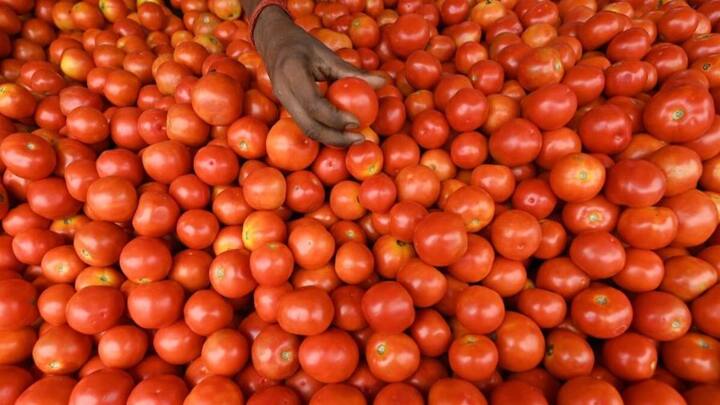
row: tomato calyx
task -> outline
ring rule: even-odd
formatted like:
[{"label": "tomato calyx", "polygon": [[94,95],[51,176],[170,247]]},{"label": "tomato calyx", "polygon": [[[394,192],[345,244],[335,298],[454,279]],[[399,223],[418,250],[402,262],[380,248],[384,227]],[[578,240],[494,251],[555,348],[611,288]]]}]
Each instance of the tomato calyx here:
[{"label": "tomato calyx", "polygon": [[681,119],[685,116],[686,112],[682,109],[677,109],[679,110],[675,110],[672,114],[672,119],[673,121],[677,121]]}]

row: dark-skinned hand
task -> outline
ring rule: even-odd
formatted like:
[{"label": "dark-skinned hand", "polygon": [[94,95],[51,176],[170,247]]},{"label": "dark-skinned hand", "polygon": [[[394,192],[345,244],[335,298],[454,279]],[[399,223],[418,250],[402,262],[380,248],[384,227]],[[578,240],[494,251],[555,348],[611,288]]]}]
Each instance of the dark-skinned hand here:
[{"label": "dark-skinned hand", "polygon": [[364,72],[356,68],[343,60],[323,44],[295,24],[287,14],[278,7],[271,6],[264,9],[256,21],[254,32],[254,40],[257,49],[265,64],[272,83],[274,93],[307,136],[323,144],[342,147],[362,141],[364,137],[359,133],[348,131],[358,127],[358,120],[350,113],[338,110],[325,98],[321,96],[316,85],[316,81],[329,81],[351,76],[366,80],[371,86],[378,88],[385,83],[384,78]]}]

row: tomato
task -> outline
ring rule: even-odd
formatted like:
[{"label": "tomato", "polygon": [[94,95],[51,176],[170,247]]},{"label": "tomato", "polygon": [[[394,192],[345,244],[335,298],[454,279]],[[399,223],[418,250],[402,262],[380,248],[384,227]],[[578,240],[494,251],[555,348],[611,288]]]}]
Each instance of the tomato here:
[{"label": "tomato", "polygon": [[546,328],[557,326],[564,320],[567,310],[567,306],[562,296],[551,291],[539,288],[529,288],[521,291],[518,296],[518,307],[519,311],[530,318],[541,327]]},{"label": "tomato", "polygon": [[516,118],[507,122],[491,133],[488,143],[489,152],[494,159],[500,163],[509,166],[517,166],[529,163],[537,157],[540,152],[542,145],[542,135],[536,126],[531,122],[524,119]]},{"label": "tomato", "polygon": [[372,88],[362,79],[354,78],[345,78],[335,82],[329,87],[326,95],[330,101],[332,103],[341,110],[349,112],[358,119],[360,127],[366,127],[373,123],[378,113],[378,100],[376,95]]},{"label": "tomato", "polygon": [[0,311],[3,320],[0,324],[0,330],[8,330],[15,329],[30,325],[37,318],[38,314],[36,305],[37,293],[34,287],[29,283],[23,280],[17,279],[8,279],[0,281],[0,301],[2,304]]},{"label": "tomato", "polygon": [[502,323],[505,316],[505,306],[499,294],[489,288],[481,286],[472,286],[466,288],[460,292],[457,298],[456,309],[456,316],[459,322],[472,333],[481,334],[489,333],[497,329]]},{"label": "tomato", "polygon": [[605,181],[605,169],[600,161],[591,155],[577,153],[567,155],[556,162],[550,173],[550,185],[553,191],[559,198],[569,202],[581,202],[589,200],[596,195],[602,188]]},{"label": "tomato", "polygon": [[209,376],[201,381],[193,388],[185,399],[183,403],[189,405],[224,402],[231,403],[244,403],[243,394],[237,384],[228,378],[220,376]]},{"label": "tomato", "polygon": [[644,292],[653,290],[659,287],[665,274],[665,269],[661,258],[655,253],[649,250],[635,249],[627,249],[625,253],[626,257],[625,265],[622,270],[613,276],[613,281],[624,289],[633,292]]},{"label": "tomato", "polygon": [[634,313],[633,326],[639,332],[653,339],[661,341],[666,341],[673,340],[685,334],[689,330],[691,319],[691,313],[687,306],[679,299],[673,295],[665,292],[657,291],[643,293],[635,297],[632,304]]},{"label": "tomato", "polygon": [[311,225],[298,227],[291,232],[288,241],[288,245],[292,251],[297,264],[304,268],[311,269],[315,269],[321,267],[329,262],[335,249],[335,242],[330,233],[322,227],[314,224]]},{"label": "tomato", "polygon": [[133,381],[131,376],[127,373],[123,371],[114,369],[103,369],[84,377],[77,383],[70,394],[69,403],[75,405],[97,401],[100,397],[109,404],[122,404],[126,402],[133,387]]},{"label": "tomato", "polygon": [[665,343],[662,348],[662,356],[663,362],[670,372],[679,377],[686,380],[703,383],[717,380],[720,369],[720,362],[717,355],[720,348],[718,341],[711,337],[696,333],[691,332],[671,342]]},{"label": "tomato", "polygon": [[510,259],[521,260],[528,258],[537,250],[540,244],[541,236],[541,229],[537,219],[531,215],[521,210],[508,210],[497,216],[491,226],[491,239],[497,250],[500,254]]},{"label": "tomato", "polygon": [[609,383],[602,380],[587,376],[583,376],[574,378],[566,382],[559,390],[557,400],[557,404],[564,405],[602,401],[607,404],[615,405],[619,405],[624,403],[616,388]]},{"label": "tomato", "polygon": [[708,288],[716,283],[718,276],[713,266],[701,259],[690,256],[678,256],[670,258],[665,261],[665,275],[659,289],[661,290],[672,293],[684,301],[689,301],[696,298]]},{"label": "tomato", "polygon": [[571,88],[563,84],[550,84],[534,91],[522,99],[521,103],[523,116],[543,130],[553,130],[561,128],[568,123],[572,119],[578,104],[577,97]]},{"label": "tomato", "polygon": [[[714,118],[711,99],[709,93],[690,85],[685,85],[662,90],[650,99],[644,111],[643,118],[644,125],[650,133],[662,140],[673,142],[688,142],[696,139],[708,130],[713,122]],[[682,132],[678,131],[682,127]]]},{"label": "tomato", "polygon": [[148,337],[144,331],[137,327],[128,325],[119,325],[108,330],[103,334],[98,343],[98,354],[102,363],[107,367],[122,368],[128,368],[134,366],[142,360],[148,347]]},{"label": "tomato", "polygon": [[[137,385],[133,389],[128,397],[128,404],[138,404],[156,398],[162,398],[171,403],[176,403],[181,401],[188,395],[188,390],[183,380],[177,376],[171,375],[159,375],[148,378],[142,381]],[[150,5],[155,3],[146,3]]]},{"label": "tomato", "polygon": [[50,143],[42,137],[32,134],[17,133],[6,136],[0,144],[0,158],[5,166],[16,174],[25,178],[32,180],[39,180],[48,176],[55,169],[56,163],[56,155]]},{"label": "tomato", "polygon": [[24,390],[17,398],[15,403],[25,405],[44,403],[53,404],[51,405],[66,403],[68,402],[72,390],[77,381],[67,376],[48,376],[37,380]]},{"label": "tomato", "polygon": [[626,159],[614,165],[608,172],[605,188],[606,194],[610,202],[620,205],[626,205],[632,207],[642,207],[655,205],[662,197],[666,192],[666,178],[663,173],[656,165],[644,160],[638,160]]},{"label": "tomato", "polygon": [[651,379],[638,383],[634,384],[623,391],[623,400],[627,403],[639,404],[648,401],[654,402],[657,401],[664,401],[668,403],[674,403],[679,404],[686,403],[682,396],[671,386],[655,379]]},{"label": "tomato", "polygon": [[465,403],[475,405],[484,405],[488,403],[481,391],[471,383],[462,379],[450,378],[442,378],[433,383],[428,394],[428,403],[434,405],[448,405],[458,403]]},{"label": "tomato", "polygon": [[409,55],[414,51],[424,48],[430,38],[430,27],[426,20],[419,14],[409,13],[401,16],[392,24],[391,24],[386,32],[390,49],[396,54],[404,57]]},{"label": "tomato", "polygon": [[346,380],[357,367],[359,355],[356,343],[347,332],[335,329],[331,329],[319,334],[306,338],[299,347],[299,360],[303,370],[318,381],[325,383],[335,383]]},{"label": "tomato", "polygon": [[631,121],[627,114],[619,107],[613,104],[602,104],[591,109],[581,117],[578,127],[578,133],[584,145],[590,152],[601,153],[616,153],[622,151],[629,143],[631,139]]},{"label": "tomato", "polygon": [[478,381],[490,377],[496,368],[498,361],[498,352],[493,341],[484,336],[467,334],[454,340],[449,349],[448,355],[451,368],[457,375],[465,379]]},{"label": "tomato", "polygon": [[366,400],[361,391],[347,384],[328,384],[314,392],[308,403],[312,405],[319,405],[330,404],[339,401],[341,401],[350,405],[357,405],[366,404]]},{"label": "tomato", "polygon": [[690,190],[696,187],[698,182],[702,175],[701,161],[699,155],[691,149],[682,146],[672,145],[668,145],[659,149],[650,155],[648,159],[662,169],[666,177],[666,185],[665,196],[674,196]]},{"label": "tomato", "polygon": [[574,322],[581,331],[591,336],[607,339],[619,336],[628,329],[633,318],[633,311],[631,303],[625,294],[615,288],[604,286],[597,286],[582,291],[573,298],[571,306],[571,316]]},{"label": "tomato", "polygon": [[677,229],[677,233],[674,239],[674,243],[680,246],[694,246],[702,243],[709,238],[716,225],[718,220],[717,213],[713,206],[712,200],[705,194],[697,190],[689,190],[681,194],[665,199],[662,205],[672,210],[676,215],[678,224]]},{"label": "tomato", "polygon": [[78,332],[66,325],[60,325],[54,327],[39,337],[33,348],[32,354],[34,363],[44,372],[50,374],[66,374],[71,373],[80,369],[90,356],[90,352],[92,348],[90,338]]},{"label": "tomato", "polygon": [[408,336],[404,334],[394,334],[390,333],[376,332],[369,338],[365,351],[365,356],[371,372],[378,378],[383,381],[390,382],[397,382],[405,380],[415,373],[419,366],[420,360],[420,353],[417,344]]},{"label": "tomato", "polygon": [[[447,266],[460,259],[467,250],[467,236],[462,218],[459,215],[450,213],[433,213],[426,216],[418,222],[414,232],[413,243],[415,250],[420,258],[427,263],[434,266]],[[438,244],[442,244],[442,251],[438,251]]]},{"label": "tomato", "polygon": [[376,284],[366,291],[362,298],[361,305],[364,316],[366,320],[372,329],[378,332],[391,333],[399,333],[411,326],[415,319],[415,310],[413,306],[413,300],[410,294],[400,283],[387,281]]},{"label": "tomato", "polygon": [[203,342],[203,338],[192,331],[190,329],[184,321],[179,321],[167,326],[159,328],[155,334],[153,340],[153,348],[161,359],[171,364],[184,364],[188,363],[200,355]]},{"label": "tomato", "polygon": [[[200,118],[211,125],[229,125],[238,118],[242,112],[243,106],[243,91],[238,82],[223,73],[215,72],[211,72],[199,79],[192,89],[191,101],[193,110],[197,113]],[[223,111],[219,115],[218,111]]]},{"label": "tomato", "polygon": [[332,301],[326,292],[316,287],[304,287],[296,290],[282,296],[278,303],[278,324],[285,330],[291,333],[307,336],[315,335],[320,333],[327,329],[331,322],[334,312]]}]

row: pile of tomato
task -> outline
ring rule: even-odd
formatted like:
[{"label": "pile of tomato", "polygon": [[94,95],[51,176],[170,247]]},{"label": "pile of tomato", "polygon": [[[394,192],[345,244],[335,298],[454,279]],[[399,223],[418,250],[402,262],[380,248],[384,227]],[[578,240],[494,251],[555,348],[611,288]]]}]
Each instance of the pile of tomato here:
[{"label": "pile of tomato", "polygon": [[36,405],[309,404],[557,405],[708,405],[720,402],[720,39],[720,0],[479,0],[287,0],[288,11],[297,24],[353,66],[384,76],[387,84],[376,90],[357,77],[318,83],[318,89],[335,106],[356,116],[365,141],[344,149],[325,146],[305,136],[274,95],[266,67],[252,44],[239,0],[0,0],[0,404]]}]

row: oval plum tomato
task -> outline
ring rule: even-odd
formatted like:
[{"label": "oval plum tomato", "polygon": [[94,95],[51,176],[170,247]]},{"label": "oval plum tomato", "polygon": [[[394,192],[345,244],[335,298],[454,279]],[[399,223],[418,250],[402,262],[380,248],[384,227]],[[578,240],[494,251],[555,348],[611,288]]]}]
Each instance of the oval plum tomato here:
[{"label": "oval plum tomato", "polygon": [[368,83],[361,79],[352,77],[348,77],[335,81],[328,89],[326,95],[330,102],[343,111],[349,112],[358,120],[360,128],[367,127],[374,122],[378,112],[378,97]]}]

